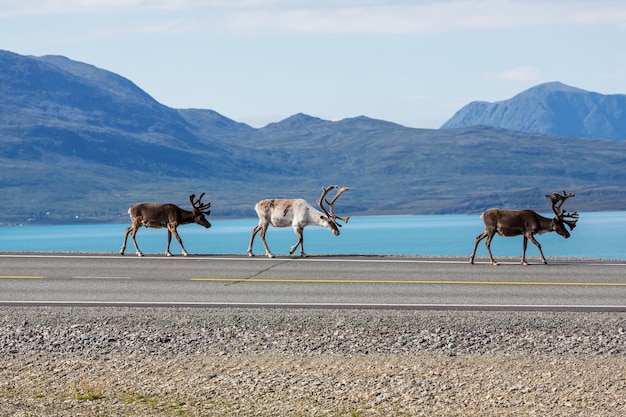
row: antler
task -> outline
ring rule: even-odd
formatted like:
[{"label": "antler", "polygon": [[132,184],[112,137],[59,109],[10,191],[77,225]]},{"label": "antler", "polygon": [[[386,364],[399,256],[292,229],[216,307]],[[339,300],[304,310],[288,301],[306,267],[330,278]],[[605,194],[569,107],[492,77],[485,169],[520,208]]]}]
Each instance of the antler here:
[{"label": "antler", "polygon": [[198,211],[205,214],[210,214],[210,210],[207,210],[210,208],[211,204],[210,202],[203,204],[201,201],[205,194],[204,191],[194,203],[195,194],[190,195],[189,198],[193,208]]},{"label": "antler", "polygon": [[553,195],[546,195],[546,197],[550,199],[552,203],[552,208],[556,215],[559,216],[562,214],[561,209],[562,204],[563,204],[566,199],[571,197],[575,197],[576,196],[572,193],[568,193],[564,190],[562,195],[556,192],[553,193]]},{"label": "antler", "polygon": [[[567,193],[564,189],[562,195],[556,192],[553,193],[553,195],[546,195],[546,197],[550,199],[552,203],[552,208],[558,219],[562,221],[566,224],[572,229],[576,226],[576,223],[580,215],[576,212],[573,213],[563,212],[561,208],[565,200],[571,197],[575,197],[574,193]],[[565,218],[575,219],[573,220],[566,220]]]},{"label": "antler", "polygon": [[331,186],[327,187],[322,187],[322,193],[320,197],[317,202],[321,210],[330,218],[331,216],[324,206],[323,203],[325,201],[325,197],[326,195],[330,190],[334,188],[334,186]]},{"label": "antler", "polygon": [[[348,187],[343,187],[341,188],[335,185],[333,185],[326,187],[322,187],[322,194],[318,200],[318,204],[324,213],[338,225],[336,226],[342,226],[338,224],[334,221],[337,219],[341,220],[346,223],[348,222],[350,217],[343,217],[339,216],[334,213],[334,204],[335,202],[343,192],[348,191]],[[326,198],[327,193],[332,189],[336,189],[337,192],[330,202]],[[328,205],[329,209],[327,211],[323,204],[324,202]]]}]

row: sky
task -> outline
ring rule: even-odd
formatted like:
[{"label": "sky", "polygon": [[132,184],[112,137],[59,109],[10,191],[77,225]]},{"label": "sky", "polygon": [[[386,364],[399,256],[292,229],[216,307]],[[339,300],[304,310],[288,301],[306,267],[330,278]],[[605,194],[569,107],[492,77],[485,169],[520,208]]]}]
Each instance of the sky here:
[{"label": "sky", "polygon": [[299,113],[334,121],[361,115],[417,128],[438,128],[470,101],[501,101],[544,82],[558,81],[581,89],[607,94],[626,94],[626,1],[615,0],[277,0],[0,0],[0,48],[22,55],[60,55],[117,73],[135,83],[159,102],[170,107],[208,109],[258,128]]}]

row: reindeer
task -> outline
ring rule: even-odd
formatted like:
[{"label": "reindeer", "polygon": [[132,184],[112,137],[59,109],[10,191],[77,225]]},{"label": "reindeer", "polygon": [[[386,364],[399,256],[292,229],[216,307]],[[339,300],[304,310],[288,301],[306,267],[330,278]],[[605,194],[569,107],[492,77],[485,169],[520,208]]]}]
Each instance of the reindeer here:
[{"label": "reindeer", "polygon": [[569,238],[570,234],[565,227],[566,224],[573,231],[579,216],[577,212],[572,213],[562,212],[561,207],[565,200],[575,195],[564,191],[562,195],[556,192],[545,196],[551,200],[555,217],[552,219],[544,217],[531,210],[511,210],[492,208],[482,213],[481,217],[485,225],[485,229],[476,239],[473,251],[470,258],[470,263],[473,264],[477,247],[480,241],[486,237],[487,239],[485,243],[492,265],[498,265],[493,256],[489,246],[496,232],[502,236],[512,236],[523,235],[523,250],[521,264],[528,265],[525,256],[528,239],[539,249],[541,263],[548,264],[539,243],[533,235],[554,231],[565,238]]},{"label": "reindeer", "polygon": [[[303,246],[303,229],[309,225],[317,225],[326,228],[336,236],[340,235],[339,229],[342,225],[337,223],[337,219],[347,223],[350,217],[340,217],[334,213],[334,203],[344,191],[348,191],[347,187],[330,186],[323,187],[321,196],[317,202],[321,212],[316,209],[303,199],[266,199],[258,202],[254,207],[259,219],[259,224],[253,229],[247,252],[249,256],[253,257],[253,243],[256,234],[261,230],[261,239],[266,251],[266,255],[270,258],[274,257],[267,244],[265,237],[269,225],[276,227],[292,227],[298,239],[295,245],[290,248],[290,256],[300,246],[302,258],[306,256]],[[329,203],[325,196],[333,189],[337,190],[335,195]],[[324,206],[325,202],[328,206],[328,211]]]},{"label": "reindeer", "polygon": [[172,256],[169,249],[172,235],[173,234],[178,241],[182,249],[182,255],[187,256],[188,254],[177,231],[177,226],[185,224],[196,223],[209,229],[212,226],[204,216],[210,214],[210,202],[205,204],[200,201],[206,193],[202,193],[199,198],[195,201],[195,194],[190,195],[189,199],[193,207],[192,211],[185,210],[173,204],[161,204],[141,203],[131,206],[128,211],[132,224],[126,230],[123,244],[120,250],[120,254],[124,255],[128,236],[130,233],[136,249],[137,256],[143,256],[137,244],[135,236],[139,228],[142,226],[153,228],[167,227],[168,231],[167,245],[165,255]]}]

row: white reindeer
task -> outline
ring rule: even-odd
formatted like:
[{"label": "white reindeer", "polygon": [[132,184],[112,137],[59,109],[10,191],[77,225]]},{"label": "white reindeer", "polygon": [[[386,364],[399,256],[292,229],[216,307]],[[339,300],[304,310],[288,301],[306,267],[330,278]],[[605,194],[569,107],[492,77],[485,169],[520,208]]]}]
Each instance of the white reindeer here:
[{"label": "white reindeer", "polygon": [[[276,227],[292,227],[298,239],[295,245],[290,248],[290,256],[300,246],[302,257],[306,256],[303,246],[303,229],[309,225],[317,225],[326,228],[336,236],[340,235],[339,225],[335,219],[348,223],[349,217],[340,217],[335,214],[333,205],[340,195],[349,189],[346,187],[330,186],[323,187],[321,196],[317,202],[321,212],[316,209],[303,199],[266,199],[259,202],[254,206],[259,219],[259,224],[254,227],[247,252],[249,256],[253,256],[253,243],[256,234],[261,230],[261,238],[268,257],[274,257],[267,244],[265,237],[269,225]],[[333,189],[337,189],[336,193],[330,202],[326,198],[327,193]],[[328,206],[328,211],[324,206],[325,202]]]}]

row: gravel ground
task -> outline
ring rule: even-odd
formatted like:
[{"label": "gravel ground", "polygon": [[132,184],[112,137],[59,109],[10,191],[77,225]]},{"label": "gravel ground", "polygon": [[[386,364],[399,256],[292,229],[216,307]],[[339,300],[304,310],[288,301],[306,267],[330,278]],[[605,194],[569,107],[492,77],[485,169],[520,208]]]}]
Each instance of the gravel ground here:
[{"label": "gravel ground", "polygon": [[476,416],[621,416],[626,414],[626,313],[497,312],[368,310],[329,310],[138,308],[0,307],[0,416]]}]

